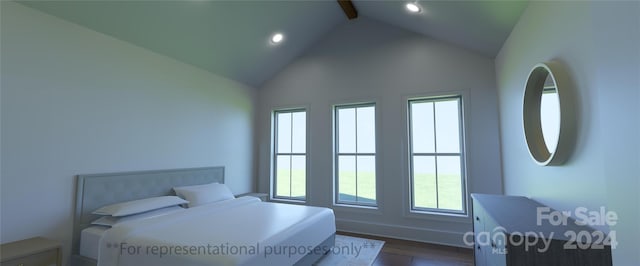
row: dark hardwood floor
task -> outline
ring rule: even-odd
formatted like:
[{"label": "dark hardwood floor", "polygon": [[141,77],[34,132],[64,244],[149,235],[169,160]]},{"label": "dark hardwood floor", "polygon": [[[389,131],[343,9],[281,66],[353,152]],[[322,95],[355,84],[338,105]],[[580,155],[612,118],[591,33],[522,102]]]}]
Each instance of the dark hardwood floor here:
[{"label": "dark hardwood floor", "polygon": [[473,266],[473,250],[464,248],[453,247],[419,242],[367,235],[344,232],[338,232],[338,234],[380,240],[385,241],[383,248],[373,265],[376,266]]}]

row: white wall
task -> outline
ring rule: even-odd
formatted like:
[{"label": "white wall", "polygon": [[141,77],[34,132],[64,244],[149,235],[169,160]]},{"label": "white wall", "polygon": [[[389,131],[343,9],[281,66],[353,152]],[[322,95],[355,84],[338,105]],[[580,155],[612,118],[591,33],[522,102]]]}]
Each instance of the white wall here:
[{"label": "white wall", "polygon": [[[346,22],[323,38],[319,43],[277,75],[259,90],[258,129],[258,163],[259,189],[265,192],[269,191],[270,169],[270,117],[272,109],[286,107],[306,107],[308,114],[309,161],[308,176],[308,204],[331,207],[336,211],[338,230],[350,231],[462,246],[462,234],[471,229],[470,220],[428,216],[423,218],[409,217],[405,211],[409,208],[406,117],[407,97],[432,95],[442,92],[461,91],[465,93],[467,116],[468,183],[471,192],[502,193],[494,64],[492,59],[360,16],[357,20]],[[332,105],[375,100],[378,113],[377,149],[378,153],[379,211],[333,206]]]},{"label": "white wall", "polygon": [[40,235],[63,241],[65,250],[65,261],[69,257],[72,229],[75,176],[79,174],[224,165],[226,169],[226,179],[234,193],[253,191],[253,122],[255,90],[241,84],[53,17],[15,3],[2,1],[1,40],[1,156],[1,242],[7,242]]},{"label": "white wall", "polygon": [[[580,205],[596,211],[601,206],[618,213],[619,223],[609,229],[617,231],[619,246],[613,253],[615,265],[638,265],[640,261],[637,242],[640,237],[640,200],[638,196],[640,169],[640,128],[640,93],[640,3],[635,1],[625,2],[612,2],[560,1],[544,2],[532,1],[495,60],[498,87],[504,184],[506,194],[529,196],[559,210],[573,210]],[[570,92],[574,94],[578,108],[576,144],[571,157],[565,165],[557,167],[539,167],[531,160],[525,146],[521,120],[523,87],[529,71],[536,63],[551,60],[557,59],[566,65],[575,86]]]}]

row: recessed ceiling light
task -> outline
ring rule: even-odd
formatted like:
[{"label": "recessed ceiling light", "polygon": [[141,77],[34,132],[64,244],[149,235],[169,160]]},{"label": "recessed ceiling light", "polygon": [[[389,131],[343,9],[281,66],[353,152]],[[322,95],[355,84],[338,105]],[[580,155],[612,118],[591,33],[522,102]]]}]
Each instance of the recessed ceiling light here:
[{"label": "recessed ceiling light", "polygon": [[408,11],[412,13],[419,13],[421,11],[421,7],[416,3],[407,3],[405,6]]},{"label": "recessed ceiling light", "polygon": [[277,44],[281,43],[284,39],[284,35],[281,33],[276,33],[274,34],[273,34],[270,40],[271,40],[271,43],[276,44]]}]

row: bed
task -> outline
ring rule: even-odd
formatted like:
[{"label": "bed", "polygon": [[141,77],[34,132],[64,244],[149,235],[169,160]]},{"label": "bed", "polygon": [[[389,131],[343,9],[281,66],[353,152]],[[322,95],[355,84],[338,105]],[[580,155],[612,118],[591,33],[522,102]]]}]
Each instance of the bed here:
[{"label": "bed", "polygon": [[254,197],[241,197],[185,209],[177,208],[161,215],[119,224],[111,228],[90,224],[101,216],[91,213],[100,207],[115,203],[161,196],[174,195],[173,187],[206,184],[214,182],[224,184],[224,167],[196,168],[86,175],[78,175],[71,264],[76,265],[111,265],[115,266],[144,265],[311,265],[329,251],[334,246],[335,230],[335,218],[331,209],[298,205],[264,202]]}]

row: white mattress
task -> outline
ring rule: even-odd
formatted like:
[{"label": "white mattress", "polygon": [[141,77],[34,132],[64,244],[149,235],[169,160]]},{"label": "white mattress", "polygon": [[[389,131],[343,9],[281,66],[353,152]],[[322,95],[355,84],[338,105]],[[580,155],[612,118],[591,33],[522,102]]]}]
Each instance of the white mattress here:
[{"label": "white mattress", "polygon": [[98,256],[100,240],[102,237],[105,231],[109,229],[109,227],[103,226],[91,226],[81,231],[81,236],[80,255],[91,258],[97,260]]},{"label": "white mattress", "polygon": [[[100,240],[98,266],[114,265],[124,266],[161,265],[292,265],[335,232],[335,217],[332,210],[325,208],[262,202],[252,196],[235,199],[191,208],[179,213],[170,214],[159,217],[119,224],[104,232]],[[177,252],[175,248],[184,250],[192,248],[209,247],[208,251],[185,254]],[[161,255],[153,252],[154,248],[174,249],[174,251]],[[107,247],[126,243],[126,249]],[[216,252],[211,253],[212,247],[219,247]],[[233,248],[241,251],[233,253]]]}]

